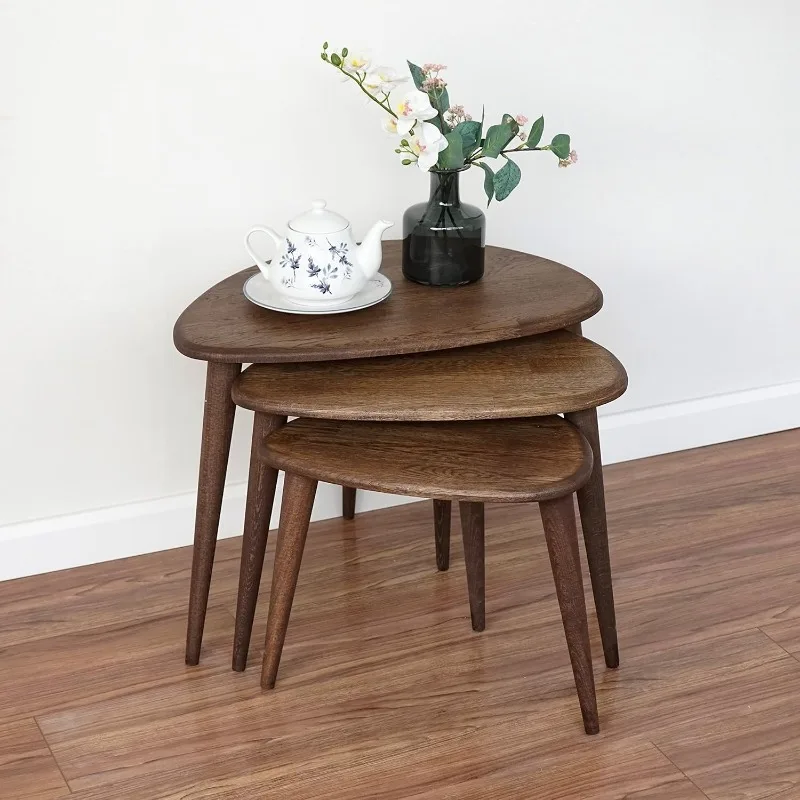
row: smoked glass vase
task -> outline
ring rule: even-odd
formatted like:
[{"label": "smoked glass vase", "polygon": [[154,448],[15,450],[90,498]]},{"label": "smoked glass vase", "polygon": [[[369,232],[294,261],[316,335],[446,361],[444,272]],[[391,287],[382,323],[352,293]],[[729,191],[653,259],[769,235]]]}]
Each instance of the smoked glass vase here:
[{"label": "smoked glass vase", "polygon": [[405,211],[403,219],[403,274],[409,280],[431,286],[459,286],[480,280],[484,273],[485,233],[485,214],[475,206],[461,202],[459,192],[459,178],[466,167],[456,170],[430,170],[430,196],[427,201],[413,205]]}]

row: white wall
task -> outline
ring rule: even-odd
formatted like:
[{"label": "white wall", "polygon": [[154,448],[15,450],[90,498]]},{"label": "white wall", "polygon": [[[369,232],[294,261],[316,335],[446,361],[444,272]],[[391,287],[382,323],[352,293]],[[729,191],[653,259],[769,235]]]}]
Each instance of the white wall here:
[{"label": "white wall", "polygon": [[[546,154],[520,156],[524,179],[514,196],[489,210],[488,241],[560,259],[591,276],[605,291],[606,307],[585,330],[619,354],[630,372],[630,392],[610,409],[620,442],[614,459],[799,424],[800,325],[797,321],[800,255],[798,212],[800,113],[798,106],[800,4],[792,0],[592,0],[508,2],[502,7],[471,0],[455,4],[309,0],[287,4],[256,0],[0,0],[0,354],[4,370],[0,406],[0,558],[6,555],[6,576],[189,541],[202,403],[203,365],[180,357],[171,346],[171,326],[183,307],[210,284],[248,264],[240,235],[261,221],[277,225],[319,195],[352,220],[357,233],[378,216],[399,219],[403,209],[426,194],[427,181],[415,168],[401,168],[379,126],[381,115],[319,60],[319,44],[369,44],[383,63],[439,61],[449,64],[450,98],[491,119],[506,111],[546,116],[546,133],[570,132],[581,157],[578,167],[560,171]],[[181,513],[152,541],[114,527],[112,521],[157,513],[161,503],[180,505]],[[230,474],[232,484],[245,479],[249,419],[237,425]],[[465,194],[481,203],[481,175],[467,175]],[[75,545],[73,555],[47,559],[43,551]],[[104,508],[100,516],[67,516]],[[683,436],[682,417],[695,432]],[[97,534],[87,539],[87,518]]]}]

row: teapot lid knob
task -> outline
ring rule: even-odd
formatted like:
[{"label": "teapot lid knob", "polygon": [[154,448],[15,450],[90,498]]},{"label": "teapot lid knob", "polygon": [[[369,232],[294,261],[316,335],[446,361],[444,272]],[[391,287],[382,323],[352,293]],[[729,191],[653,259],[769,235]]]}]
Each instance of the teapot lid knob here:
[{"label": "teapot lid knob", "polygon": [[312,209],[316,211],[321,211],[325,209],[326,205],[326,201],[322,199],[312,200]]}]

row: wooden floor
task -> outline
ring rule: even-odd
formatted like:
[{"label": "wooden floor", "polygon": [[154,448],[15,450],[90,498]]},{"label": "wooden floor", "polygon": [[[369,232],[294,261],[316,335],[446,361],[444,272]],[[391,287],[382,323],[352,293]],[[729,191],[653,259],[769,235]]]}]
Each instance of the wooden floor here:
[{"label": "wooden floor", "polygon": [[239,539],[220,543],[201,666],[185,668],[183,656],[190,550],[184,549],[0,584],[0,798],[140,799],[242,798],[354,800],[361,798],[592,800],[596,799],[662,800],[800,798],[800,430],[610,467],[606,475],[622,662],[619,671],[605,670],[595,631],[593,642],[602,733],[584,736],[540,523],[532,507],[493,507],[487,511],[487,630],[477,635],[470,629],[462,553],[455,519],[450,573],[436,574],[429,503],[421,503],[312,525],[276,691],[262,695],[257,682],[267,597],[260,604],[249,669],[241,675],[229,671]]}]

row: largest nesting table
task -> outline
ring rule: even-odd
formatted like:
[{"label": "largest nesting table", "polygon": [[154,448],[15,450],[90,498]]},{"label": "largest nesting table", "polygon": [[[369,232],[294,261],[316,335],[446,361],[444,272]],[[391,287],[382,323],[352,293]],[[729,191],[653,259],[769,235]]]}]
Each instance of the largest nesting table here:
[{"label": "largest nesting table", "polygon": [[[235,409],[230,392],[243,364],[325,362],[450,350],[513,340],[564,328],[580,333],[580,323],[595,314],[602,306],[602,293],[592,281],[568,267],[538,256],[496,247],[486,248],[486,274],[480,282],[459,288],[432,288],[412,283],[402,278],[400,242],[385,242],[382,272],[393,282],[393,293],[386,302],[357,312],[329,316],[284,315],[256,307],[243,297],[242,286],[255,269],[248,269],[228,277],[197,298],[180,316],[174,327],[174,344],[183,355],[207,362],[207,368],[186,645],[186,663],[193,666],[199,662]],[[600,458],[584,494],[588,514],[605,518]],[[594,450],[598,446],[596,413],[593,408],[572,421],[581,426]],[[464,393],[464,412],[450,408],[449,419],[471,419],[469,392]],[[430,381],[442,379],[432,370]],[[304,407],[303,398],[297,397],[298,408]],[[423,408],[416,419],[426,419]]]}]

